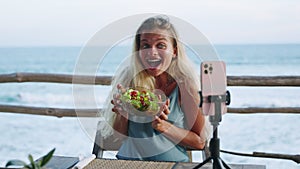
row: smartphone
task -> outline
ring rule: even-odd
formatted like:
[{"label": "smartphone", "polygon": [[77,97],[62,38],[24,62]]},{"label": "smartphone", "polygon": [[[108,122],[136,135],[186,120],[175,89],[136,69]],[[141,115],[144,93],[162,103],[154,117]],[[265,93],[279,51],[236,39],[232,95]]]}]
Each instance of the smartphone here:
[{"label": "smartphone", "polygon": [[[204,115],[208,115],[211,116],[215,115],[215,103],[207,101],[209,96],[220,95],[226,95],[227,78],[226,75],[226,67],[225,62],[221,61],[205,61],[201,63],[201,72],[200,74],[201,78],[201,83],[202,103],[202,110]],[[227,111],[227,107],[224,101],[221,104],[221,114],[225,114]]]}]

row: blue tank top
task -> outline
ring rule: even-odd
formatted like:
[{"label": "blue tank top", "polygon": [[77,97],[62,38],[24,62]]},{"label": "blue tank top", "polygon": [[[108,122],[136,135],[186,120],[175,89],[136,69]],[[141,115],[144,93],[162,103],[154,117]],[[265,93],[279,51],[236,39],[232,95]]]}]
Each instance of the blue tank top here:
[{"label": "blue tank top", "polygon": [[[185,148],[173,142],[166,137],[161,133],[152,128],[152,117],[136,116],[130,115],[128,123],[128,137],[123,142],[116,156],[118,159],[133,160],[159,161],[189,162],[189,158]],[[171,112],[168,116],[168,121],[174,125],[180,128],[185,128],[185,123],[184,114],[179,105],[178,98],[178,88],[177,86],[169,96],[170,102],[170,112]]]}]

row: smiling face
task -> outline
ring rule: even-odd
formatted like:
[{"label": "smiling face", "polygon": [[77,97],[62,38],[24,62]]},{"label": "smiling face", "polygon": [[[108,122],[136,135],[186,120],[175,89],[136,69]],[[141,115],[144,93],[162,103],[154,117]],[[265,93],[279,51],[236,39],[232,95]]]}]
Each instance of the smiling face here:
[{"label": "smiling face", "polygon": [[169,35],[167,31],[158,29],[156,29],[151,31],[151,33],[147,32],[142,32],[140,38],[140,42],[139,47],[140,45],[139,54],[140,60],[143,66],[151,76],[158,76],[167,70],[170,65],[172,61],[172,59],[176,57],[176,49],[173,44],[173,38]]}]

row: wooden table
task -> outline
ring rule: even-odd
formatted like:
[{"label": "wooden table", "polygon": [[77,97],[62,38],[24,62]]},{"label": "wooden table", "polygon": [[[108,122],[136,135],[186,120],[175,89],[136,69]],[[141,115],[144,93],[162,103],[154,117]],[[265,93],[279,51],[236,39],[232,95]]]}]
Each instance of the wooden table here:
[{"label": "wooden table", "polygon": [[[157,169],[155,168],[162,169],[178,169],[193,168],[199,164],[200,163],[183,163],[167,162],[163,162],[143,161],[137,161],[125,160],[105,159],[95,159],[84,168],[85,169],[117,169],[115,168],[122,169],[137,169],[135,168],[142,169]],[[248,165],[233,164],[229,164],[229,166],[233,169],[266,169],[266,167],[262,165],[252,165],[246,164]],[[210,163],[203,165],[202,169],[212,169],[212,167],[211,163]]]}]

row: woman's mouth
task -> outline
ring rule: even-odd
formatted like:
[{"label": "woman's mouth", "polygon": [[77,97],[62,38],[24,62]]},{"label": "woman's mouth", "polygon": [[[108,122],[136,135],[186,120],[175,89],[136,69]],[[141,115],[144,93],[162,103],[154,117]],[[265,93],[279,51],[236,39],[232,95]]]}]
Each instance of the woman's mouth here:
[{"label": "woman's mouth", "polygon": [[148,59],[146,60],[148,64],[150,67],[149,68],[151,69],[156,68],[161,64],[162,60],[163,59],[157,58],[159,59]]}]

